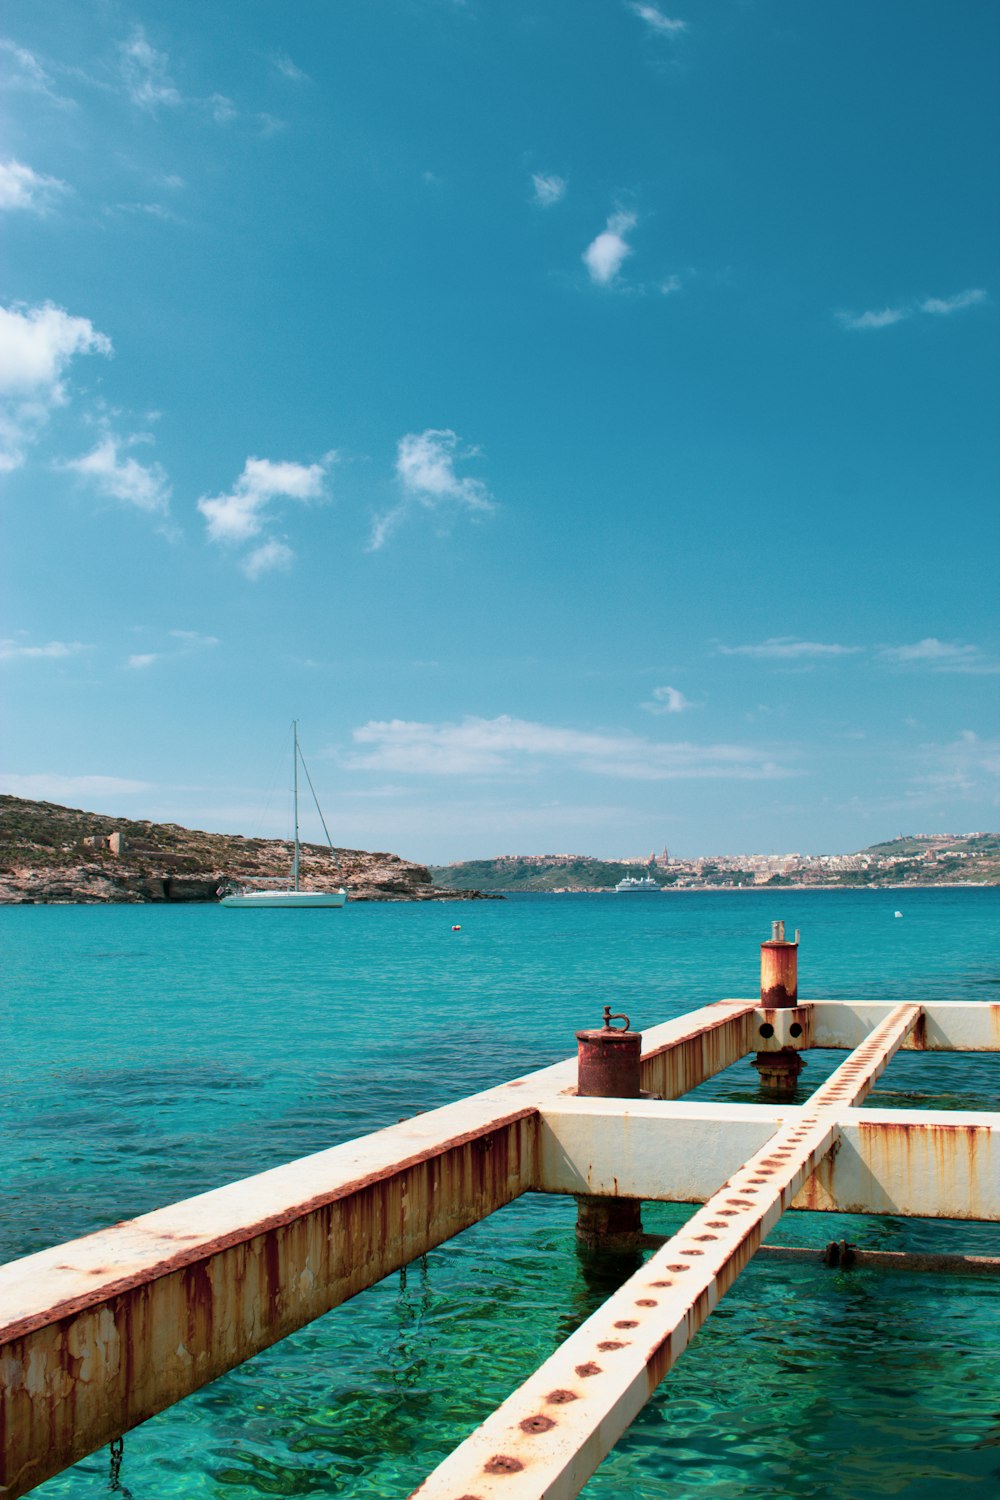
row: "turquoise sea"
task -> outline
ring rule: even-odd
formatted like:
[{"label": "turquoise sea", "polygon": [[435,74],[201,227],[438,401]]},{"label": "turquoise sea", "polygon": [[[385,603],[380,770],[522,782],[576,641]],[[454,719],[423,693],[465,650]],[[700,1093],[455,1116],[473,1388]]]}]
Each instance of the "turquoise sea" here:
[{"label": "turquoise sea", "polygon": [[[575,1029],[598,1023],[605,1002],[642,1028],[718,998],[756,993],[759,945],[775,917],[802,929],[801,998],[1000,999],[1000,890],[680,893],[651,897],[541,896],[454,905],[353,905],[340,912],[236,912],[214,907],[0,907],[3,966],[0,1116],[6,1207],[0,1233],[4,1261],[346,1139],[573,1053]],[[1000,1491],[1000,1290],[995,1282],[760,1261],[748,1269],[584,1492],[588,1500],[745,1500],[992,1495]],[[530,1195],[126,1436],[121,1481],[136,1500],[255,1500],[262,1496],[402,1497],[602,1299],[600,1276],[585,1275],[574,1249],[574,1201]],[[1000,1226],[789,1213],[770,1239],[816,1246],[841,1237],[872,1248],[942,1249],[1000,1256]],[[1000,1108],[1000,1057],[904,1054],[892,1062],[869,1103],[915,1108]],[[94,1500],[108,1493],[107,1449],[36,1490],[46,1500]],[[700,1088],[700,1097],[756,1100],[756,1073],[744,1063]],[[646,1205],[646,1229],[666,1233],[683,1223],[685,1207]],[[839,1055],[812,1053],[801,1085],[813,1089]]]}]

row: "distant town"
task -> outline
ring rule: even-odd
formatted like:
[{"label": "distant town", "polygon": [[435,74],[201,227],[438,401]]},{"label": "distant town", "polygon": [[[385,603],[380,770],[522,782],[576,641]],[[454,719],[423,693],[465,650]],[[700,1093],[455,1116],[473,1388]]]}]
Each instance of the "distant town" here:
[{"label": "distant town", "polygon": [[435,884],[448,888],[473,887],[494,891],[596,891],[612,889],[628,876],[647,876],[668,889],[693,889],[792,886],[802,887],[1000,884],[1000,833],[976,832],[965,834],[920,834],[900,837],[853,853],[816,855],[799,853],[728,855],[683,859],[671,856],[667,848],[649,855],[609,860],[574,854],[509,855],[432,867]]}]

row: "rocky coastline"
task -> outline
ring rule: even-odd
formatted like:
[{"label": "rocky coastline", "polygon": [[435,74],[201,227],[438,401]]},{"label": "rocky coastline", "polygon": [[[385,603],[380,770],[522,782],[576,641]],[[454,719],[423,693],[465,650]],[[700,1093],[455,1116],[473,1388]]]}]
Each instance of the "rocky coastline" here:
[{"label": "rocky coastline", "polygon": [[[217,901],[219,889],[227,884],[287,881],[293,854],[292,842],[207,833],[174,825],[122,819],[10,796],[0,796],[0,904],[167,904]],[[305,890],[345,885],[351,901],[444,901],[487,899],[480,891],[437,888],[427,868],[392,853],[336,849],[339,871],[326,845],[301,845],[301,885]]]}]

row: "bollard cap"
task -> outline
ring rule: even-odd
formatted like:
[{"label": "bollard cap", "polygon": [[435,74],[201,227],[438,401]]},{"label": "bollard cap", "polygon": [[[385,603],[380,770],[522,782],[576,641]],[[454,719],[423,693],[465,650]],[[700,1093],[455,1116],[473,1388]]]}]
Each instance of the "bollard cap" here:
[{"label": "bollard cap", "polygon": [[603,1029],[580,1030],[575,1033],[577,1040],[604,1045],[632,1046],[641,1045],[642,1037],[641,1032],[601,1028]]},{"label": "bollard cap", "polygon": [[[588,1029],[576,1032],[577,1041],[581,1041],[617,1044],[624,1042],[631,1044],[637,1041],[641,1044],[642,1033],[631,1031],[629,1016],[622,1014],[612,1014],[610,1005],[604,1005],[603,1010],[603,1026],[599,1029]],[[615,1025],[614,1022],[623,1022],[623,1025]]]}]

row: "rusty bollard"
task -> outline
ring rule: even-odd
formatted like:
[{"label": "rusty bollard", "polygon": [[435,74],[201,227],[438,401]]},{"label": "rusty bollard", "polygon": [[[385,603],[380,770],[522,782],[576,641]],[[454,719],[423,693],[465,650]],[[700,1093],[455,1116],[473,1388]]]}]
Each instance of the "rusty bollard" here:
[{"label": "rusty bollard", "polygon": [[[640,1079],[641,1033],[631,1031],[628,1016],[612,1015],[610,1006],[604,1006],[602,1028],[577,1031],[578,1053],[578,1096],[635,1099],[641,1097]],[[577,1239],[579,1248],[585,1252],[610,1254],[633,1253],[639,1248],[642,1238],[641,1203],[639,1199],[578,1194]]]},{"label": "rusty bollard", "polygon": [[[797,1004],[797,985],[798,931],[794,942],[786,941],[784,921],[774,921],[772,925],[772,938],[761,944],[761,1008],[767,1010],[793,1009]],[[805,1065],[800,1053],[792,1047],[783,1047],[777,1050],[757,1053],[753,1065],[759,1073],[761,1089],[774,1097],[789,1099],[794,1096],[798,1078]]]}]

